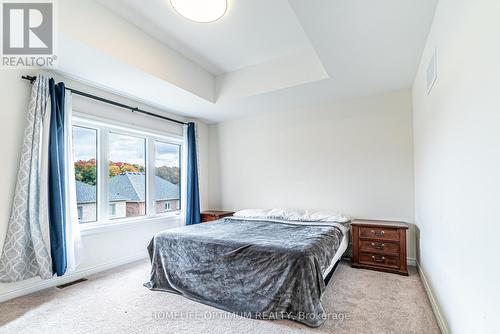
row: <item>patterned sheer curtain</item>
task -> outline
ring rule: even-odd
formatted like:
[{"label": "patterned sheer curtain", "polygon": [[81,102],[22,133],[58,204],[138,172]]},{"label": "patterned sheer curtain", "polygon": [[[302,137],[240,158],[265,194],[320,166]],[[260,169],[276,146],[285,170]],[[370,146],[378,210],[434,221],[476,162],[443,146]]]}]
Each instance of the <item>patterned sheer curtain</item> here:
[{"label": "patterned sheer curtain", "polygon": [[55,273],[59,276],[76,269],[80,260],[81,248],[81,241],[77,215],[73,160],[71,121],[72,113],[70,93],[66,91],[63,83],[56,84],[54,80],[39,75],[33,85],[31,95],[19,169],[11,214],[2,253],[0,257],[0,282],[14,282],[38,276],[44,279],[52,278]]},{"label": "patterned sheer curtain", "polygon": [[33,84],[30,100],[18,174],[11,214],[2,253],[0,257],[0,282],[13,282],[39,276],[45,279],[52,277],[52,267],[48,211],[49,201],[48,197],[49,155],[49,138],[51,115],[51,109],[49,95],[49,79],[40,75]]}]

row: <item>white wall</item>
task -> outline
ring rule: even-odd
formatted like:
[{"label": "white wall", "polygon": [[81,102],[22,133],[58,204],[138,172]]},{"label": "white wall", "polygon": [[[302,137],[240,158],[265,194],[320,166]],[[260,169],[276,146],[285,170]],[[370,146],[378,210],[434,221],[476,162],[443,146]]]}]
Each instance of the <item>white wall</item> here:
[{"label": "white wall", "polygon": [[209,209],[209,144],[209,129],[208,125],[200,121],[196,121],[197,148],[198,166],[199,191],[200,193],[200,207],[202,211]]},{"label": "white wall", "polygon": [[[500,234],[500,70],[500,2],[496,0],[440,0],[413,89],[414,107],[416,210],[416,220],[419,230],[419,262],[433,291],[450,331],[454,333],[498,333],[500,329],[500,298],[497,239]],[[438,50],[438,79],[430,96],[426,92],[426,67],[436,46]]]},{"label": "white wall", "polygon": [[[336,104],[324,105],[263,115],[209,126],[210,157],[209,162],[209,208],[234,210],[246,208],[260,208],[283,207],[305,209],[327,209],[336,210],[354,217],[400,219],[412,223],[414,214],[411,91],[406,90],[387,94],[344,101]],[[413,233],[409,238],[409,256],[414,257]]]},{"label": "white wall", "polygon": [[[30,90],[31,85],[20,77],[27,71],[11,70],[3,70],[0,74],[0,99],[2,103],[0,111],[1,118],[0,127],[0,155],[2,159],[0,175],[0,249],[2,249],[9,218],[16,180],[23,137]],[[84,259],[76,274],[57,281],[58,282],[69,280],[147,256],[146,246],[155,233],[169,227],[180,225],[180,219],[159,219],[154,221],[110,227],[97,233],[87,231],[83,236]],[[127,123],[172,133],[182,134],[182,127],[174,124],[143,116],[80,97],[74,96],[74,110],[91,114],[97,115]],[[0,283],[0,302],[57,283],[53,280],[43,282],[39,279],[32,279],[12,284]],[[134,102],[73,81],[66,78],[62,79],[68,86],[143,108],[155,112],[163,112],[150,107],[138,104]],[[202,198],[202,208],[206,208],[207,181],[205,176],[207,169],[207,147],[205,143],[198,146],[199,153],[200,183],[200,191]],[[198,135],[202,138],[207,137],[207,127],[202,123],[198,123]]]},{"label": "white wall", "polygon": [[66,38],[75,40],[113,57],[117,60],[130,65],[148,74],[174,84],[174,85],[210,101],[215,101],[215,76],[203,68],[144,32],[94,0],[64,0],[58,2],[58,14],[57,18],[58,30]]}]

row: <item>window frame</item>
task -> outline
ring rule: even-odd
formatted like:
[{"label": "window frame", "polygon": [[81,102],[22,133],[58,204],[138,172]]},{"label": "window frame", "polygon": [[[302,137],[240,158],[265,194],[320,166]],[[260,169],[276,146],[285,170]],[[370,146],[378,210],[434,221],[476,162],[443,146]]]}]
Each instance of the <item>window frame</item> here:
[{"label": "window frame", "polygon": [[[145,176],[145,208],[146,210],[144,215],[139,215],[131,217],[120,218],[116,218],[116,203],[111,202],[109,199],[109,184],[106,185],[106,197],[102,197],[108,199],[106,203],[107,205],[107,219],[115,221],[125,220],[137,218],[137,219],[144,218],[148,216],[148,209],[150,196],[149,189],[149,172],[148,165],[151,163],[148,159],[148,138],[144,135],[140,135],[136,134],[126,133],[122,131],[117,131],[113,129],[109,129],[106,132],[107,145],[104,149],[106,148],[107,159],[104,167],[102,167],[106,169],[106,182],[110,181],[109,180],[108,171],[110,158],[109,149],[109,142],[110,134],[115,134],[113,135],[132,137],[138,139],[143,140],[144,144],[144,150]],[[114,215],[110,213],[110,208],[111,204],[115,204],[115,213]]]},{"label": "window frame", "polygon": [[[73,131],[74,126],[85,129],[95,131],[96,135],[96,157],[95,155],[96,163],[96,200],[95,215],[96,219],[93,221],[85,222],[81,223],[79,218],[79,225],[81,226],[89,224],[97,223],[98,221],[99,213],[100,209],[98,204],[100,200],[99,195],[100,197],[99,190],[100,175],[99,164],[100,164],[99,157],[99,151],[100,147],[99,146],[100,134],[99,129],[91,127],[84,125],[75,124],[75,121],[73,117],[71,126]],[[74,140],[73,143],[74,146]]]},{"label": "window frame", "polygon": [[[127,124],[112,120],[76,112],[73,113],[72,126],[89,128],[97,131],[97,176],[96,187],[97,191],[96,214],[97,221],[79,224],[82,230],[132,223],[150,221],[168,218],[181,218],[183,205],[180,205],[179,210],[160,213],[156,213],[155,202],[155,185],[153,176],[157,175],[155,170],[156,150],[155,145],[156,141],[180,146],[179,156],[180,182],[180,194],[179,203],[182,203],[184,188],[182,183],[183,171],[183,164],[185,156],[185,149],[183,136],[170,133],[163,133],[154,129]],[[146,214],[142,216],[110,219],[109,212],[109,179],[108,175],[109,153],[109,133],[114,133],[124,135],[137,137],[145,139],[146,186]]]},{"label": "window frame", "polygon": [[[154,154],[155,156],[153,160],[155,164],[153,167],[155,177],[156,175],[156,143],[166,144],[171,145],[179,145],[179,185],[180,189],[179,196],[179,209],[173,212],[180,211],[182,209],[183,193],[182,195],[183,189],[184,165],[183,161],[184,155],[184,148],[182,144],[178,144],[164,141],[159,139],[157,139],[152,142]],[[154,202],[155,199],[153,197],[153,209],[156,214],[156,206]],[[162,215],[172,211],[160,213],[158,215]]]}]

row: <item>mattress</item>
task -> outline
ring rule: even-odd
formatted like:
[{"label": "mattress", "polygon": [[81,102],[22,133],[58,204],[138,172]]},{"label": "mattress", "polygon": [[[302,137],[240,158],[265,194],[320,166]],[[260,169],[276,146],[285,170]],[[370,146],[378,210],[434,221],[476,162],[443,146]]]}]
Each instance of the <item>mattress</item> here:
[{"label": "mattress", "polygon": [[348,228],[343,224],[331,222],[297,222],[263,219],[233,218],[232,217],[213,222],[170,229],[156,234],[148,246],[152,267],[150,281],[144,284],[150,289],[180,294],[190,299],[247,317],[259,319],[288,319],[298,321],[312,327],[320,326],[327,318],[321,300],[335,266],[347,248],[348,240]]}]

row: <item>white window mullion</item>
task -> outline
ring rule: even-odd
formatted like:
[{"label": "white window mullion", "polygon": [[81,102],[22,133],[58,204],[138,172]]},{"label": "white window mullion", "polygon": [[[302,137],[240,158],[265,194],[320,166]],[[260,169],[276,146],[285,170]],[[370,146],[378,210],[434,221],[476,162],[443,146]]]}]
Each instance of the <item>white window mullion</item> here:
[{"label": "white window mullion", "polygon": [[109,131],[104,128],[100,130],[99,158],[98,163],[99,167],[98,184],[99,194],[98,199],[99,213],[99,222],[105,222],[109,220],[109,214],[108,210],[109,206],[109,173],[108,169],[109,163]]},{"label": "white window mullion", "polygon": [[147,183],[146,192],[146,212],[148,216],[156,215],[155,200],[155,147],[155,140],[148,138],[146,140],[146,185]]}]

